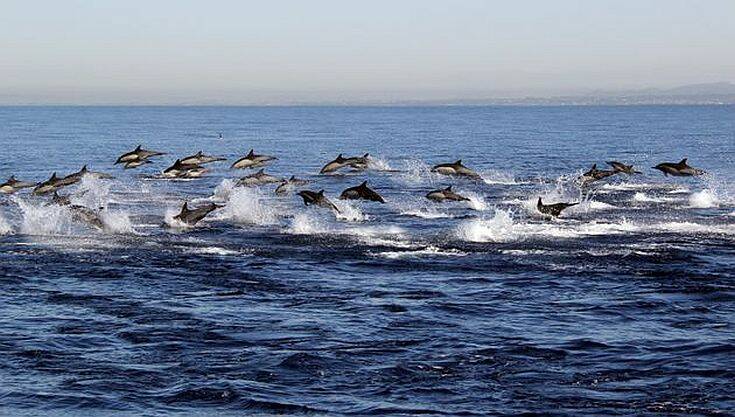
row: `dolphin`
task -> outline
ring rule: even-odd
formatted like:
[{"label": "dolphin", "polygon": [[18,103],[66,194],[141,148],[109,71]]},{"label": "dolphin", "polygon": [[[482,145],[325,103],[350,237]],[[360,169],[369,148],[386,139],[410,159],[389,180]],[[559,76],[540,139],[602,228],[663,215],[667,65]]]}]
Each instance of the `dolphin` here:
[{"label": "dolphin", "polygon": [[579,180],[583,186],[616,174],[619,172],[615,170],[598,170],[596,164],[593,164],[590,170],[589,170],[579,177]]},{"label": "dolphin", "polygon": [[641,172],[634,169],[632,165],[626,165],[623,163],[616,161],[608,161],[607,164],[611,166],[615,172],[624,173],[629,175],[638,174],[642,174]]},{"label": "dolphin", "polygon": [[301,196],[306,206],[313,205],[334,210],[338,213],[341,211],[324,195],[324,189],[317,192],[306,190],[304,190],[297,193]]},{"label": "dolphin", "polygon": [[659,170],[663,172],[665,176],[671,175],[674,176],[696,176],[705,174],[705,171],[692,167],[687,164],[687,158],[683,158],[680,162],[676,163],[667,162],[656,165],[653,169]]},{"label": "dolphin", "polygon": [[466,177],[474,179],[481,179],[481,176],[479,174],[467,167],[462,164],[462,160],[458,160],[452,163],[438,164],[431,168],[431,172],[433,172],[444,175],[457,176]]},{"label": "dolphin", "polygon": [[75,184],[81,181],[84,176],[89,172],[85,164],[79,171],[66,176],[62,178],[59,182],[62,186],[66,186]]},{"label": "dolphin", "polygon": [[548,204],[543,204],[541,196],[540,198],[539,196],[536,207],[539,212],[546,215],[549,215],[554,217],[558,217],[562,211],[569,207],[574,206],[580,203],[562,203]]},{"label": "dolphin", "polygon": [[30,188],[36,186],[36,183],[28,182],[21,181],[16,179],[13,174],[5,183],[0,184],[0,193],[9,194],[15,193],[17,191],[24,188]]},{"label": "dolphin", "polygon": [[138,159],[140,160],[135,160],[127,162],[124,165],[124,169],[133,169],[143,165],[146,164],[152,163],[152,161],[145,159]]},{"label": "dolphin", "polygon": [[182,164],[189,165],[201,165],[214,162],[221,161],[225,161],[227,158],[222,157],[207,155],[203,154],[203,151],[199,151],[198,153],[185,157],[180,160]]},{"label": "dolphin", "polygon": [[354,187],[346,188],[341,194],[339,198],[342,199],[361,199],[383,203],[385,203],[385,199],[376,192],[368,187],[366,180],[359,185]]},{"label": "dolphin", "polygon": [[290,192],[294,188],[300,186],[304,186],[310,182],[307,180],[299,179],[292,175],[289,179],[282,181],[280,185],[274,190],[277,195],[284,195]]},{"label": "dolphin", "polygon": [[236,185],[239,186],[247,186],[245,187],[257,186],[270,183],[278,183],[283,181],[283,179],[265,173],[263,168],[257,172],[241,178],[237,181]]},{"label": "dolphin", "polygon": [[71,205],[71,201],[68,195],[59,195],[57,191],[54,191],[51,202],[58,205],[62,206]]},{"label": "dolphin", "polygon": [[57,190],[63,187],[62,179],[57,177],[56,172],[54,172],[51,177],[47,180],[38,184],[33,190],[33,195],[41,195],[49,193]]},{"label": "dolphin", "polygon": [[252,148],[247,155],[239,159],[232,164],[230,168],[237,169],[243,169],[248,168],[252,169],[264,166],[267,162],[278,159],[276,157],[267,155],[263,155],[255,154]]},{"label": "dolphin", "polygon": [[153,156],[165,155],[165,153],[143,149],[142,145],[138,145],[133,151],[126,153],[122,155],[116,160],[115,164],[123,163],[127,163],[135,161],[145,160]]},{"label": "dolphin", "polygon": [[211,212],[217,209],[224,207],[223,205],[219,205],[214,203],[210,203],[204,206],[194,209],[189,209],[186,201],[184,203],[179,214],[173,218],[189,225],[194,225],[201,220]]},{"label": "dolphin", "polygon": [[184,164],[181,160],[177,159],[174,164],[167,168],[162,172],[162,175],[167,178],[196,178],[200,177],[205,173],[209,171],[207,169],[202,167],[197,164]]},{"label": "dolphin", "polygon": [[470,199],[461,195],[457,193],[452,190],[452,186],[449,186],[443,189],[434,190],[426,194],[426,198],[433,201],[437,202],[454,201],[470,201]]},{"label": "dolphin", "polygon": [[80,205],[72,204],[72,203],[68,195],[61,196],[55,190],[51,202],[50,203],[66,207],[70,210],[73,220],[81,223],[85,223],[99,230],[104,230],[105,226],[98,212],[104,209],[102,207],[97,211],[91,209]]},{"label": "dolphin", "polygon": [[335,172],[340,169],[346,167],[350,167],[356,170],[363,170],[367,169],[369,161],[369,152],[360,157],[351,157],[345,158],[341,153],[333,160],[329,162],[320,170],[320,174],[323,174]]}]

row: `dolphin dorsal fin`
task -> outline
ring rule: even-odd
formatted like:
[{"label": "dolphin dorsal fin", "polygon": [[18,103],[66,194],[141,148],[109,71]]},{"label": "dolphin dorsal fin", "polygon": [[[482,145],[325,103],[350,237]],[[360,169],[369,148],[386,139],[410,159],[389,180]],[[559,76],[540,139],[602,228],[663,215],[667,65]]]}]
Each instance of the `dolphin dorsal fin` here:
[{"label": "dolphin dorsal fin", "polygon": [[8,180],[8,182],[11,182],[16,181],[14,174],[13,176],[12,174]]},{"label": "dolphin dorsal fin", "polygon": [[367,181],[363,181],[360,185],[360,187],[366,188],[367,186]]},{"label": "dolphin dorsal fin", "polygon": [[261,168],[260,170],[256,172],[256,175],[259,175],[264,174],[264,168]]},{"label": "dolphin dorsal fin", "polygon": [[687,163],[687,159],[689,158],[684,158],[677,164],[680,165],[686,165]]},{"label": "dolphin dorsal fin", "polygon": [[142,146],[140,143],[135,149],[135,151],[140,151],[142,147]]},{"label": "dolphin dorsal fin", "polygon": [[197,156],[203,156],[203,152],[201,149],[197,154]]},{"label": "dolphin dorsal fin", "polygon": [[363,156],[363,158],[368,158],[369,157],[369,153],[365,153]]},{"label": "dolphin dorsal fin", "polygon": [[254,149],[251,149],[247,155],[247,157],[251,157],[254,156]]},{"label": "dolphin dorsal fin", "polygon": [[452,191],[452,185],[449,185],[449,186],[445,188],[445,191]]},{"label": "dolphin dorsal fin", "polygon": [[592,165],[591,170],[595,170],[597,168],[596,163]]},{"label": "dolphin dorsal fin", "polygon": [[294,181],[295,179],[295,175],[292,175],[289,180],[290,181]]},{"label": "dolphin dorsal fin", "polygon": [[88,171],[87,166],[86,164],[85,164],[80,171],[81,172],[86,172]]},{"label": "dolphin dorsal fin", "polygon": [[456,161],[455,164],[456,165],[462,165],[462,160],[460,159]]},{"label": "dolphin dorsal fin", "polygon": [[57,178],[56,172],[53,172],[51,178],[50,176],[50,180],[53,180]]},{"label": "dolphin dorsal fin", "polygon": [[188,202],[184,202],[182,206],[181,212],[185,212],[189,211],[188,206]]},{"label": "dolphin dorsal fin", "polygon": [[323,196],[324,195],[324,191],[326,190],[323,189],[321,190],[317,193],[319,196]]},{"label": "dolphin dorsal fin", "polygon": [[543,205],[542,200],[542,199],[540,196],[537,201],[537,206],[539,207]]},{"label": "dolphin dorsal fin", "polygon": [[343,156],[341,152],[336,158],[338,160],[343,159]]}]

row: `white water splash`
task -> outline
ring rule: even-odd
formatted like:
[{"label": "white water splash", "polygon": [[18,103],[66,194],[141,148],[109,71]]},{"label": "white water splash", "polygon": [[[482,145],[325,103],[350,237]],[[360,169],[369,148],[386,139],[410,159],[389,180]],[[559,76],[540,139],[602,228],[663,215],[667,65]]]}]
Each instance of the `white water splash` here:
[{"label": "white water splash", "polygon": [[14,232],[13,229],[7,221],[1,211],[0,213],[0,236],[12,234]]},{"label": "white water splash", "polygon": [[100,217],[105,227],[106,232],[118,234],[135,234],[135,231],[133,227],[132,222],[128,213],[123,211],[115,210],[102,210],[100,213]]},{"label": "white water splash", "polygon": [[368,159],[368,168],[372,170],[381,171],[393,171],[393,169],[387,160],[371,155]]},{"label": "white water splash", "polygon": [[453,249],[441,249],[434,246],[429,246],[425,248],[416,250],[398,251],[387,251],[370,254],[374,256],[390,259],[417,258],[426,257],[458,257],[467,256],[468,254],[459,250]]},{"label": "white water splash", "polygon": [[458,238],[465,241],[474,242],[494,242],[498,243],[516,241],[519,237],[514,226],[514,222],[509,212],[504,210],[496,209],[493,218],[487,219],[474,219],[463,222],[458,226],[455,232]]},{"label": "white water splash", "polygon": [[345,200],[337,200],[333,202],[338,209],[339,209],[339,213],[335,213],[336,219],[349,222],[360,222],[368,220],[368,216],[363,213],[360,208]]},{"label": "white water splash", "polygon": [[312,211],[297,213],[292,219],[290,225],[287,230],[288,233],[302,235],[309,235],[329,233],[331,229],[328,224],[323,218],[319,217]]},{"label": "white water splash", "polygon": [[519,183],[513,175],[509,173],[501,171],[495,170],[485,170],[479,173],[484,183],[491,185],[515,185]]},{"label": "white water splash", "polygon": [[689,207],[694,208],[713,208],[718,207],[719,203],[719,199],[712,190],[703,190],[698,192],[692,193],[689,198]]},{"label": "white water splash", "polygon": [[631,200],[634,202],[653,203],[659,203],[673,201],[672,199],[668,198],[658,197],[654,197],[650,196],[643,192],[636,192]]},{"label": "white water splash", "polygon": [[20,228],[20,232],[27,235],[48,235],[71,234],[75,231],[74,223],[70,212],[64,207],[53,204],[49,205],[40,202],[34,203],[25,200],[21,198],[15,198],[14,200],[20,209],[22,218]]},{"label": "white water splash", "polygon": [[181,208],[168,207],[165,212],[164,217],[164,223],[170,228],[176,230],[182,230],[191,228],[192,226],[173,217],[177,216],[181,212]]},{"label": "white water splash", "polygon": [[484,211],[488,209],[488,205],[482,196],[474,192],[469,192],[465,191],[465,192],[460,191],[459,194],[466,197],[470,200],[466,202],[471,209],[478,211]]},{"label": "white water splash", "polygon": [[[221,196],[227,195],[227,201],[225,207],[219,210],[219,213],[215,214],[216,218],[228,219],[238,223],[261,225],[271,225],[279,223],[279,211],[275,206],[268,204],[268,199],[258,188],[242,187],[237,187],[226,192],[218,187]],[[222,185],[229,180],[224,180]],[[215,190],[215,197],[217,194],[217,190]]]}]

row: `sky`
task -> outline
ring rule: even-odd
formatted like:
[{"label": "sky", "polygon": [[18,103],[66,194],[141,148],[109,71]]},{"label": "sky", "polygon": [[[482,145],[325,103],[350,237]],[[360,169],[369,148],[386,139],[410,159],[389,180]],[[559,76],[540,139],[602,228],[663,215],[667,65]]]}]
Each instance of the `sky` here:
[{"label": "sky", "polygon": [[673,87],[684,84],[735,80],[735,0],[549,0],[428,0],[356,1],[340,0],[271,0],[267,1],[191,0],[3,0],[0,15],[0,104],[274,104],[296,102],[346,102],[559,95],[591,91]]}]

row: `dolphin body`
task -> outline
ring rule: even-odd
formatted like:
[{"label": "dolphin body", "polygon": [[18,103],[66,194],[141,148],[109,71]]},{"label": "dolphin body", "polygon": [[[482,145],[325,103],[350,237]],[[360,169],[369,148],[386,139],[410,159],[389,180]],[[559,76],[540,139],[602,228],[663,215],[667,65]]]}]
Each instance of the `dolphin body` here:
[{"label": "dolphin body", "polygon": [[543,214],[555,217],[559,216],[563,210],[572,206],[578,205],[580,203],[563,203],[547,204],[543,204],[541,196],[540,198],[539,196],[536,207],[539,212]]},{"label": "dolphin body", "polygon": [[217,209],[224,207],[223,205],[219,205],[214,203],[210,203],[204,206],[194,209],[189,209],[186,201],[184,203],[179,214],[173,218],[189,225],[194,225],[204,218],[211,212]]},{"label": "dolphin body", "polygon": [[306,190],[304,190],[297,193],[301,196],[306,206],[313,205],[334,210],[338,213],[341,211],[324,195],[324,189],[317,192]]},{"label": "dolphin body", "polygon": [[303,186],[310,182],[307,180],[299,179],[292,175],[289,179],[283,181],[276,187],[275,192],[278,195],[284,195],[289,193],[292,189],[296,187]]},{"label": "dolphin body", "polygon": [[452,186],[449,186],[443,189],[434,190],[426,194],[426,198],[433,201],[437,202],[454,201],[470,201],[470,199],[461,195],[457,193],[452,190]]},{"label": "dolphin body", "polygon": [[0,193],[9,194],[15,193],[17,191],[24,188],[28,188],[35,187],[37,183],[27,182],[21,181],[16,179],[14,175],[5,182],[0,185]]},{"label": "dolphin body", "polygon": [[674,176],[696,176],[705,174],[705,171],[692,167],[687,164],[687,158],[683,158],[680,162],[676,163],[667,162],[656,165],[653,169],[659,170],[663,172],[665,176],[671,175]]},{"label": "dolphin body", "polygon": [[198,153],[180,159],[180,163],[187,165],[201,165],[214,162],[221,161],[225,161],[227,158],[208,155],[203,154],[203,151],[199,151]]},{"label": "dolphin body", "polygon": [[167,178],[198,178],[205,174],[209,170],[197,164],[184,164],[181,160],[177,159],[174,164],[167,168],[162,172],[162,175]]},{"label": "dolphin body", "polygon": [[[143,149],[142,145],[138,145],[134,150],[126,153],[122,155],[116,160],[115,164],[121,163],[125,164],[125,168],[134,168],[141,165],[146,162],[140,163],[140,162],[147,159],[153,156],[165,155],[165,153]],[[139,162],[138,164],[130,164],[133,162]]]},{"label": "dolphin body", "polygon": [[340,169],[346,167],[350,167],[356,170],[366,170],[369,162],[369,152],[360,157],[351,157],[345,158],[341,153],[333,160],[329,162],[320,170],[320,174],[325,174],[335,172]]},{"label": "dolphin body", "polygon": [[57,177],[56,172],[54,172],[51,177],[47,180],[36,185],[32,193],[35,195],[41,195],[56,191],[61,188],[65,186],[63,183],[63,179]]},{"label": "dolphin body", "polygon": [[603,179],[618,173],[618,171],[614,170],[598,170],[596,164],[593,164],[590,170],[586,172],[578,178],[583,186]]},{"label": "dolphin body", "polygon": [[[99,230],[104,230],[105,226],[99,214],[99,212],[83,206],[74,204],[73,205],[68,195],[61,196],[55,190],[51,202],[50,203],[66,207],[70,210],[73,220],[81,223],[85,223]],[[103,208],[98,209],[103,211]]]},{"label": "dolphin body", "polygon": [[236,186],[242,186],[249,187],[272,183],[278,183],[283,181],[283,179],[271,175],[264,172],[264,169],[261,169],[257,172],[241,178],[237,181]]},{"label": "dolphin body", "polygon": [[458,160],[452,163],[438,164],[431,168],[431,172],[434,172],[442,175],[457,176],[470,178],[475,179],[481,179],[480,175],[471,169],[467,167],[462,164],[462,160]]},{"label": "dolphin body", "polygon": [[232,164],[230,168],[237,169],[244,169],[248,168],[252,169],[264,166],[267,162],[278,159],[276,157],[267,155],[259,155],[254,153],[254,149],[251,149],[247,155],[239,159]]},{"label": "dolphin body", "polygon": [[124,169],[133,169],[141,166],[147,164],[151,163],[153,162],[147,159],[138,159],[140,160],[135,160],[124,163]]},{"label": "dolphin body", "polygon": [[629,175],[638,174],[642,174],[641,172],[634,169],[632,165],[626,165],[623,163],[616,161],[608,161],[607,164],[611,166],[615,172],[624,173]]},{"label": "dolphin body", "polygon": [[376,192],[368,187],[367,181],[365,181],[357,186],[348,188],[344,190],[341,194],[339,198],[342,199],[355,199],[353,200],[361,199],[365,200],[378,202],[385,203],[385,199]]},{"label": "dolphin body", "polygon": [[79,171],[71,174],[64,177],[59,180],[59,184],[62,186],[66,186],[75,184],[81,181],[84,176],[89,172],[85,164]]}]

